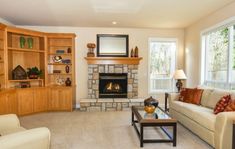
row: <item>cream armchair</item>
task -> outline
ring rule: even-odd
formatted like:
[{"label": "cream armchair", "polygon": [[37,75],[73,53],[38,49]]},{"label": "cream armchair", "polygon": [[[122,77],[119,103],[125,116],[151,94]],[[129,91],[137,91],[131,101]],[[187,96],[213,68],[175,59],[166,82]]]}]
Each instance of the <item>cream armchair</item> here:
[{"label": "cream armchair", "polygon": [[49,149],[50,147],[50,133],[49,129],[44,127],[26,130],[26,129],[20,126],[20,123],[18,117],[14,114],[9,114],[7,115],[0,115],[0,148],[3,149]]}]

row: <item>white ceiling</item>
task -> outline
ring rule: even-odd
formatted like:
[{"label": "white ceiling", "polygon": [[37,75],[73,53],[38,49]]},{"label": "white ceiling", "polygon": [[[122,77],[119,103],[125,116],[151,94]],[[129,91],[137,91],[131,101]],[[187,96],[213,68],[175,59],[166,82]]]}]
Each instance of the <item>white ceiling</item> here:
[{"label": "white ceiling", "polygon": [[[67,26],[90,27],[133,27],[156,28],[183,28],[188,26],[200,19],[234,1],[235,0],[0,0],[0,17],[9,21],[16,25],[32,25],[55,26]],[[112,25],[112,21],[117,21],[116,25]]]}]

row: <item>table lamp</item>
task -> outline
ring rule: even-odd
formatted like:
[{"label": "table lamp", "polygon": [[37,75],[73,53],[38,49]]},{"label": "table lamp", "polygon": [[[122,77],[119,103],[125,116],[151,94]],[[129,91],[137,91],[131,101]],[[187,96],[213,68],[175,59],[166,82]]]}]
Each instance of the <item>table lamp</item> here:
[{"label": "table lamp", "polygon": [[187,78],[183,70],[181,69],[177,70],[176,70],[173,77],[175,77],[173,78],[177,80],[176,85],[176,86],[178,90],[179,93],[181,89],[183,85],[184,84],[180,81],[183,80],[187,79]]}]

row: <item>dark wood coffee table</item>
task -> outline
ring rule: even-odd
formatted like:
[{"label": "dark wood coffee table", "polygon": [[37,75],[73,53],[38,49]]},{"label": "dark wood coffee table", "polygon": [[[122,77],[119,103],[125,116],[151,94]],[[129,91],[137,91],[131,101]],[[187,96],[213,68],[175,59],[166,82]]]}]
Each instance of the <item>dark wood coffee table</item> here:
[{"label": "dark wood coffee table", "polygon": [[[172,118],[163,110],[160,107],[156,108],[155,113],[153,114],[148,114],[144,111],[144,107],[142,107],[132,106],[132,127],[133,125],[135,129],[140,140],[140,147],[143,147],[143,143],[173,143],[173,146],[176,146],[177,128],[177,120]],[[169,139],[144,139],[144,127],[160,127],[161,129],[166,135]],[[170,133],[167,129],[166,127],[172,127],[173,129],[173,133]],[[140,128],[137,127],[137,125],[138,123]],[[156,117],[157,115],[157,119]]]}]

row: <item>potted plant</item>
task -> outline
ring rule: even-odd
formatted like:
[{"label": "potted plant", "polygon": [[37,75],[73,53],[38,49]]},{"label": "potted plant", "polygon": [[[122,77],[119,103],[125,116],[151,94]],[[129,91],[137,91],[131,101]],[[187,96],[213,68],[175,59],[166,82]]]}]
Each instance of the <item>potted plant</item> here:
[{"label": "potted plant", "polygon": [[36,79],[40,76],[42,75],[42,70],[40,70],[35,66],[36,67],[28,68],[27,67],[28,72],[27,70],[27,74],[29,78],[30,79]]}]

